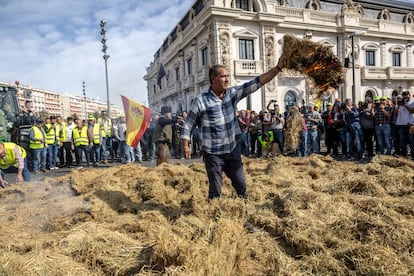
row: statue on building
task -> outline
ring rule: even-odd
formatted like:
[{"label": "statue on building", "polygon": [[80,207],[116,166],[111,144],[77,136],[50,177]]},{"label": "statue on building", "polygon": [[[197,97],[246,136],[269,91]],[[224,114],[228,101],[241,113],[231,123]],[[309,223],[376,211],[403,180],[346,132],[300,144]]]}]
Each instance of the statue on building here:
[{"label": "statue on building", "polygon": [[[266,53],[265,61],[266,59],[267,70],[274,67],[274,40],[272,36],[267,36],[265,39],[265,55]],[[276,88],[275,87],[274,79],[271,81],[266,85],[269,90],[272,91]]]},{"label": "statue on building", "polygon": [[350,39],[346,40],[346,52],[345,56],[350,59],[349,60],[349,61],[354,62],[354,58],[355,56],[355,61],[357,62],[359,58],[359,40],[356,38],[354,38],[354,52],[352,55],[352,43],[351,39],[353,38],[348,38]]},{"label": "statue on building", "polygon": [[212,24],[210,24],[208,28],[209,30],[209,36],[208,38],[209,48],[213,50],[210,51],[210,56],[212,62],[213,60],[215,64],[216,58],[216,47],[214,42],[215,40],[214,29],[214,25]]},{"label": "statue on building", "polygon": [[341,12],[343,13],[347,12],[345,13],[358,13],[358,10],[354,2],[352,1],[354,0],[346,0],[344,4],[342,5]]},{"label": "statue on building", "polygon": [[222,56],[222,64],[223,66],[228,68],[230,65],[230,44],[229,37],[227,33],[223,33],[222,32],[220,41]]}]

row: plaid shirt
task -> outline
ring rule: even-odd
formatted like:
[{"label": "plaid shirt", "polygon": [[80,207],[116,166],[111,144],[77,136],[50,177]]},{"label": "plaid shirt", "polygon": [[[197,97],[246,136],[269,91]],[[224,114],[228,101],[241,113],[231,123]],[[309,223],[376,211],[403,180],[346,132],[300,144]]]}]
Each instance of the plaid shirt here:
[{"label": "plaid shirt", "polygon": [[222,101],[218,98],[210,88],[208,92],[203,93],[195,97],[193,101],[184,124],[183,131],[181,138],[186,140],[190,140],[190,136],[191,130],[197,125],[201,126],[199,128],[200,133],[202,150],[208,153],[217,155],[222,154],[231,153],[236,146],[241,133],[236,112],[238,102],[250,94],[256,91],[262,86],[258,76],[252,80],[242,85],[228,88],[225,93]]},{"label": "plaid shirt", "polygon": [[[375,110],[375,115],[374,120],[376,125],[380,125],[389,124],[391,123],[391,120],[392,116],[388,117],[386,117],[384,112],[378,107],[376,107]],[[385,107],[385,111],[389,112],[391,115],[392,111],[391,107],[387,107],[389,106]]]}]

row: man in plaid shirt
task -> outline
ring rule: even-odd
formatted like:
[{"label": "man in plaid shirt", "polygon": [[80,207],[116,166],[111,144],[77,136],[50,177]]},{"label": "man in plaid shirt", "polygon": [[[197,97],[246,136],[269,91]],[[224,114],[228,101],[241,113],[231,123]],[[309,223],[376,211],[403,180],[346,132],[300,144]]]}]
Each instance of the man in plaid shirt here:
[{"label": "man in plaid shirt", "polygon": [[244,98],[256,91],[275,77],[284,67],[285,61],[282,55],[279,59],[277,66],[265,73],[242,85],[233,87],[229,87],[229,75],[228,71],[224,66],[218,65],[212,66],[209,71],[210,87],[208,91],[195,97],[193,101],[184,124],[182,136],[183,142],[183,152],[186,159],[190,159],[190,152],[189,143],[191,130],[197,125],[199,126],[203,156],[209,181],[209,188],[208,199],[216,198],[221,196],[222,178],[223,170],[231,180],[233,186],[240,197],[247,198],[246,179],[242,164],[240,146],[238,143],[241,133],[237,117],[237,103]]}]

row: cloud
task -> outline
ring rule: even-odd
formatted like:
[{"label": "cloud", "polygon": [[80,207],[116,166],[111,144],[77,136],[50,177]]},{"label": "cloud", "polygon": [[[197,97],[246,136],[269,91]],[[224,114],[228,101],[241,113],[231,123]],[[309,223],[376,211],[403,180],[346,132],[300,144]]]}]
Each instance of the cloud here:
[{"label": "cloud", "polygon": [[33,0],[3,1],[0,13],[0,44],[2,48],[0,59],[3,63],[0,67],[0,81],[13,82],[18,79],[21,84],[64,94],[82,95],[82,81],[86,82],[86,96],[106,101],[105,69],[102,48],[99,21],[105,18],[107,25],[108,67],[108,78],[111,103],[121,106],[120,93],[145,104],[147,100],[146,83],[143,79],[147,67],[153,59],[154,54],[162,44],[166,37],[193,4],[193,0],[169,0],[147,1],[142,0],[82,1],[46,0],[41,3]]}]

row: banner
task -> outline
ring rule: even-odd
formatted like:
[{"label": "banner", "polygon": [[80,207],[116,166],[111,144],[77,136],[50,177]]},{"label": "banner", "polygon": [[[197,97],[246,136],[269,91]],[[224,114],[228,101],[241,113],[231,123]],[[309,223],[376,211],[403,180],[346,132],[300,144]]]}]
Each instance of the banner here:
[{"label": "banner", "polygon": [[159,65],[157,77],[157,83],[160,89],[161,87],[161,82],[162,78],[166,76],[166,72],[164,67],[162,63],[162,61]]},{"label": "banner", "polygon": [[122,100],[124,108],[126,119],[126,143],[132,147],[136,147],[144,134],[149,125],[151,118],[151,112],[149,108],[142,105],[126,97],[121,95]]}]

